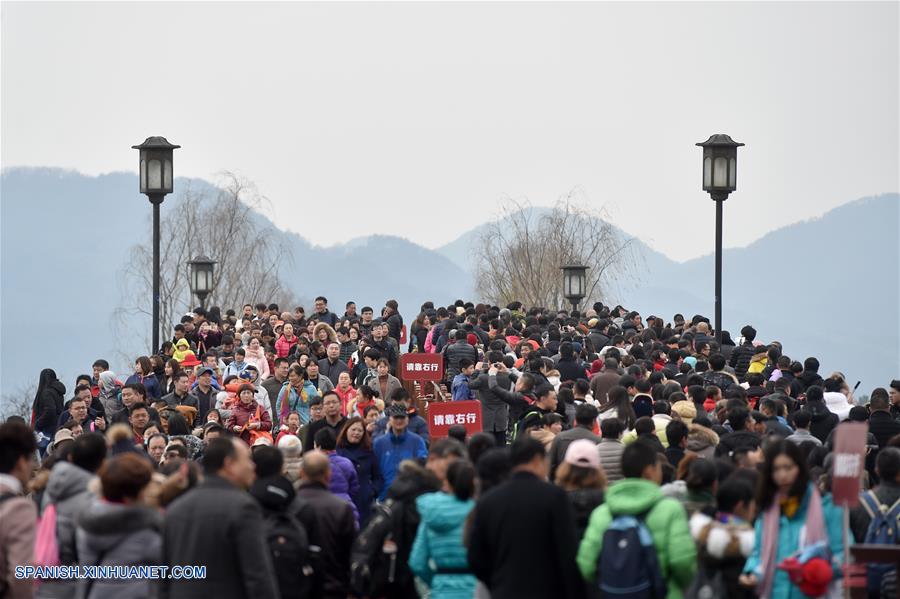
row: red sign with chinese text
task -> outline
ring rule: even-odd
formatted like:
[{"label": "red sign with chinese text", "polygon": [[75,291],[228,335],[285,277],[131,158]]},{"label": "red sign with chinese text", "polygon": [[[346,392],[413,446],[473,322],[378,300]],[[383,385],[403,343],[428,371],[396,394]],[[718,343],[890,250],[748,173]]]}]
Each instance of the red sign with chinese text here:
[{"label": "red sign with chinese text", "polygon": [[481,402],[473,400],[466,401],[430,402],[427,408],[429,434],[432,439],[447,436],[449,427],[456,425],[465,425],[468,435],[482,431],[482,421]]},{"label": "red sign with chinese text", "polygon": [[866,423],[849,423],[845,422],[838,426],[835,433],[834,450],[834,459],[832,469],[832,494],[834,504],[849,507],[858,506],[861,487],[860,478],[864,472],[868,426]]},{"label": "red sign with chinese text", "polygon": [[400,378],[406,381],[441,381],[443,377],[443,357],[441,354],[419,353],[409,353],[401,355],[399,366],[399,370]]}]

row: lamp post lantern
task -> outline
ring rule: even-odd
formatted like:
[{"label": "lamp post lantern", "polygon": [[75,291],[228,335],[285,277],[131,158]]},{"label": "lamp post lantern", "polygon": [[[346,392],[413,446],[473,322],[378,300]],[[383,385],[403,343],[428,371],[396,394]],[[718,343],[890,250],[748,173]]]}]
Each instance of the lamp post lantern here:
[{"label": "lamp post lantern", "polygon": [[199,299],[201,307],[205,307],[205,302],[206,298],[213,289],[213,277],[215,261],[205,255],[201,255],[188,262],[189,268],[189,281],[191,293]]},{"label": "lamp post lantern", "polygon": [[746,145],[733,139],[727,134],[713,134],[706,141],[695,144],[703,148],[702,187],[716,204],[716,245],[715,268],[715,340],[721,344],[722,336],[721,309],[722,283],[722,205],[732,191],[736,191],[737,148]]},{"label": "lamp post lantern", "polygon": [[586,296],[586,272],[589,267],[582,265],[565,265],[560,268],[563,272],[563,296],[572,303],[572,309],[577,311],[578,303]]},{"label": "lamp post lantern", "polygon": [[160,206],[166,195],[173,192],[173,150],[181,147],[170,143],[164,137],[154,136],[146,139],[142,144],[131,147],[139,151],[139,174],[140,192],[147,196],[153,207],[153,297],[152,318],[153,322],[152,341],[152,352],[158,352],[160,347],[159,339],[160,327],[159,317],[160,281]]}]

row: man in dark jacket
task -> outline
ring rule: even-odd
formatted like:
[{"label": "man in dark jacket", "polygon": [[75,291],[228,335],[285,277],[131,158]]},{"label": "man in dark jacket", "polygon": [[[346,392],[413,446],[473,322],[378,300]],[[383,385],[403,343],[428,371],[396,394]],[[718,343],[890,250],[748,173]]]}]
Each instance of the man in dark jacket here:
[{"label": "man in dark jacket", "polygon": [[551,445],[549,454],[550,460],[550,480],[554,480],[556,470],[563,460],[570,444],[574,441],[580,439],[587,439],[596,444],[600,442],[600,438],[592,432],[598,415],[598,409],[591,404],[583,403],[575,408],[575,426],[556,435]]},{"label": "man in dark jacket", "polygon": [[173,392],[163,396],[161,399],[170,407],[176,407],[180,405],[189,406],[199,408],[197,397],[189,393],[189,381],[188,374],[183,371],[175,375],[174,382],[174,388]]},{"label": "man in dark jacket", "polygon": [[588,334],[588,338],[592,345],[594,352],[598,352],[609,344],[610,338],[607,334],[609,323],[607,319],[593,319],[588,323],[591,327],[590,331]]},{"label": "man in dark jacket", "polygon": [[[491,364],[496,364],[502,362],[503,356],[501,352],[490,352],[482,371],[469,382],[469,389],[476,391],[477,397],[482,405],[482,421],[483,431],[493,435],[499,446],[506,445],[506,433],[508,426],[509,406],[507,402],[490,388],[488,371]],[[495,374],[497,385],[506,390],[510,390],[511,384],[510,376],[505,372]]]},{"label": "man in dark jacket", "polygon": [[401,338],[403,322],[402,316],[398,313],[398,302],[394,299],[390,299],[386,303],[383,317],[388,326],[389,336],[393,338],[399,343]]},{"label": "man in dark jacket", "polygon": [[760,410],[764,417],[763,423],[765,427],[766,435],[776,435],[782,438],[786,438],[795,432],[790,427],[780,421],[777,416],[777,405],[775,400],[770,395],[760,401]]},{"label": "man in dark jacket", "polygon": [[755,449],[759,447],[761,442],[760,436],[752,430],[754,422],[749,410],[743,407],[736,407],[728,410],[727,417],[728,424],[731,426],[732,432],[722,435],[716,449],[716,456],[732,457],[737,450],[744,448],[750,448]]},{"label": "man in dark jacket", "polygon": [[[886,447],[879,452],[876,459],[876,471],[881,482],[869,492],[874,494],[879,504],[887,510],[900,499],[900,449],[892,447]],[[857,543],[863,543],[872,517],[864,503],[857,506],[850,511],[850,526]]]},{"label": "man in dark jacket", "polygon": [[806,408],[809,412],[811,416],[810,433],[824,443],[832,429],[836,427],[839,423],[839,417],[830,411],[824,401],[824,392],[822,387],[816,386],[812,386],[807,389]]},{"label": "man in dark jacket", "polygon": [[728,388],[738,383],[734,376],[724,370],[726,363],[724,356],[720,353],[715,353],[710,356],[709,361],[710,370],[706,371],[702,375],[704,386],[718,386],[724,395]]},{"label": "man in dark jacket", "polygon": [[325,598],[345,598],[349,590],[350,552],[356,532],[355,519],[350,504],[329,492],[330,464],[327,455],[319,451],[313,451],[305,454],[301,467],[302,483],[297,493],[300,503],[298,518],[307,531],[310,545],[320,547],[316,562],[315,587],[311,596]]},{"label": "man in dark jacket", "polygon": [[560,374],[560,381],[562,382],[579,380],[586,377],[586,368],[584,364],[575,354],[574,347],[571,342],[566,341],[560,344],[560,361],[555,365]]},{"label": "man in dark jacket", "polygon": [[575,557],[578,541],[575,537],[574,520],[571,507],[564,490],[546,482],[548,471],[543,444],[530,436],[525,436],[512,443],[510,454],[513,473],[510,479],[482,496],[474,510],[474,518],[468,550],[468,561],[474,575],[486,585],[493,599],[518,599],[525,597],[579,598],[584,596],[584,585],[576,567]]},{"label": "man in dark jacket", "polygon": [[234,598],[278,597],[274,568],[263,534],[264,524],[260,506],[246,490],[254,481],[254,468],[249,449],[241,440],[221,437],[211,440],[204,451],[203,467],[206,477],[203,482],[174,501],[166,511],[163,545],[163,562],[171,568],[175,565],[198,564],[206,566],[206,579],[163,579],[160,588],[160,599],[205,597]]},{"label": "man in dark jacket", "polygon": [[814,357],[810,357],[805,360],[803,366],[803,371],[798,374],[795,380],[800,386],[802,390],[806,390],[812,386],[823,386],[824,382],[822,378],[818,373],[820,365],[818,360]]},{"label": "man in dark jacket", "polygon": [[596,374],[591,378],[590,383],[591,393],[594,400],[598,402],[601,407],[605,405],[607,401],[607,394],[610,389],[618,384],[621,374],[618,370],[618,362],[613,358],[606,358],[604,362],[604,368],[600,373]]},{"label": "man in dark jacket", "polygon": [[448,381],[452,381],[453,377],[460,373],[459,361],[464,358],[470,359],[472,363],[478,363],[478,353],[476,349],[467,342],[467,334],[465,330],[461,328],[456,330],[454,343],[447,346],[444,351],[446,371],[445,377]]},{"label": "man in dark jacket", "polygon": [[755,351],[754,341],[756,336],[756,331],[751,325],[747,325],[741,329],[741,334],[744,339],[743,343],[734,349],[729,360],[729,365],[734,368],[735,373],[739,380],[743,380]]},{"label": "man in dark jacket", "polygon": [[880,448],[885,448],[889,440],[895,435],[900,434],[900,422],[894,419],[889,409],[889,403],[888,394],[884,388],[877,388],[872,391],[869,406],[870,411],[869,422],[869,430],[875,437]]}]

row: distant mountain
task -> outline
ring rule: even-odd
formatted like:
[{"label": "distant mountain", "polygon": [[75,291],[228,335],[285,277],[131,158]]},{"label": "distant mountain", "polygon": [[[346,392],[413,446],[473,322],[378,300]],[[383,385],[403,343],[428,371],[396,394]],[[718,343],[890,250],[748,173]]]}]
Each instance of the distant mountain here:
[{"label": "distant mountain", "polygon": [[[148,200],[137,192],[136,174],[118,173],[94,177],[48,167],[5,169],[0,177],[0,272],[3,294],[0,309],[0,379],[5,393],[36,380],[41,367],[53,367],[70,389],[77,374],[90,371],[90,363],[99,356],[110,359],[116,372],[130,371],[130,357],[147,351],[134,339],[116,340],[111,315],[122,302],[117,280],[130,246],[149,237],[151,212]],[[862,391],[881,385],[900,374],[900,326],[898,322],[899,198],[896,193],[849,203],[817,219],[776,230],[749,246],[725,251],[724,298],[726,328],[734,332],[747,322],[755,325],[762,340],[780,339],[791,357],[819,356],[826,371],[843,368],[849,378],[863,380]],[[281,231],[294,259],[281,274],[299,297],[327,296],[335,312],[349,299],[379,309],[389,297],[397,299],[407,323],[414,318],[419,305],[427,299],[442,302],[474,297],[469,253],[480,229],[476,227],[438,250],[430,250],[398,237],[373,235],[328,248],[316,247],[297,234]],[[678,264],[636,240],[641,262],[635,279],[616,301],[649,315],[652,311],[669,318],[676,312],[712,314],[713,261],[711,255]],[[178,179],[176,189],[210,187],[206,181]],[[163,216],[178,208],[178,191],[162,205]],[[267,218],[257,214],[259,224],[271,226]]]}]

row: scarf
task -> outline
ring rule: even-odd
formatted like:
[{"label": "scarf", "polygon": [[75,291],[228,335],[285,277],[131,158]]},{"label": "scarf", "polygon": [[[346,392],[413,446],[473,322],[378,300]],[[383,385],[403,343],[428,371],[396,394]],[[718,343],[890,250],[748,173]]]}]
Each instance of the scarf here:
[{"label": "scarf", "polygon": [[[758,589],[760,597],[770,597],[776,571],[776,557],[778,548],[780,521],[783,507],[787,517],[791,519],[790,511],[795,514],[801,503],[801,499],[788,497],[782,493],[778,493],[767,510],[763,515],[763,531],[760,564],[762,576]],[[819,492],[813,485],[809,485],[806,494],[808,498],[804,524],[800,542],[803,547],[812,545],[819,542],[827,542],[821,499]]]}]

